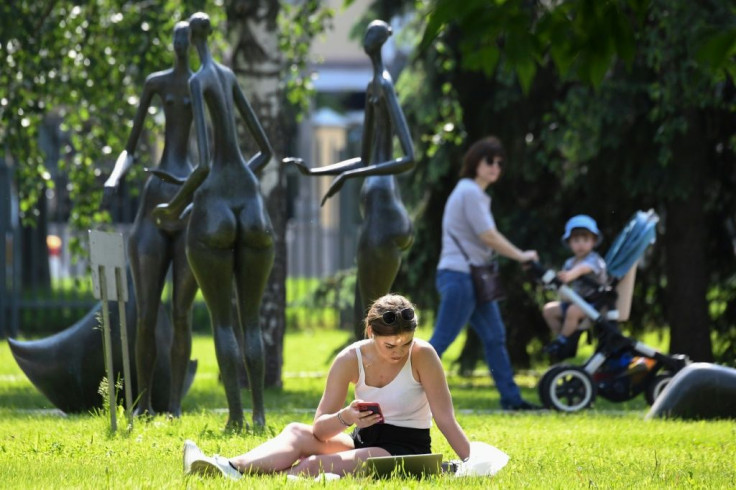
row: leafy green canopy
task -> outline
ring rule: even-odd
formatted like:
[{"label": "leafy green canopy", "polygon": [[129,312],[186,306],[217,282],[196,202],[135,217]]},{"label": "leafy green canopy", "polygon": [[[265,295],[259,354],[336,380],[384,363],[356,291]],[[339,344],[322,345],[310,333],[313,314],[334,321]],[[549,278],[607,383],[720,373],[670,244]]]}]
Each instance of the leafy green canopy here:
[{"label": "leafy green canopy", "polygon": [[[559,263],[566,252],[558,242],[561,226],[569,215],[585,211],[597,217],[606,237],[612,238],[635,209],[653,207],[670,220],[670,237],[688,230],[705,253],[702,262],[664,260],[675,241],[662,242],[647,273],[637,281],[647,293],[636,295],[643,307],[635,308],[660,324],[677,303],[687,304],[686,298],[664,300],[666,285],[687,284],[705,266],[710,318],[722,333],[727,333],[736,312],[724,306],[734,295],[732,266],[734,258],[723,223],[734,217],[734,132],[735,14],[732,2],[718,1],[707,3],[627,0],[535,2],[433,0],[428,2],[408,2],[421,7],[416,22],[421,42],[410,67],[397,83],[422,163],[416,169],[405,193],[425,219],[417,225],[417,246],[412,248],[400,286],[419,291],[419,301],[434,299],[433,283],[426,274],[434,268],[439,249],[439,222],[444,201],[455,181],[462,152],[469,142],[493,132],[500,136],[510,152],[502,183],[492,189],[498,225],[517,245],[539,249],[550,264]],[[697,231],[680,218],[680,200],[708,197],[693,204],[702,210],[707,226]],[[507,301],[505,318],[510,322],[530,305],[524,296]],[[682,338],[710,325],[692,323]],[[518,327],[525,330],[531,322],[526,317]],[[521,274],[515,270],[510,280],[519,282]]]},{"label": "leafy green canopy", "polygon": [[530,2],[471,0],[456,2],[452,0],[433,0],[428,3],[428,19],[420,45],[421,50],[428,49],[432,42],[452,24],[462,26],[463,35],[460,44],[464,68],[481,71],[490,77],[503,56],[503,63],[516,74],[522,87],[528,92],[539,67],[551,59],[561,78],[573,78],[596,87],[600,85],[615,60],[621,60],[630,68],[634,60],[641,32],[651,26],[652,14],[656,11],[664,12],[700,10],[704,12],[720,10],[723,16],[712,18],[715,22],[703,30],[698,26],[689,32],[673,32],[669,34],[694,37],[697,59],[715,70],[723,70],[733,78],[736,73],[733,58],[736,53],[736,28],[733,24],[733,8],[723,2],[714,2],[706,9],[690,2],[660,2],[653,0],[566,0],[543,2]]},{"label": "leafy green canopy", "polygon": [[[221,1],[195,0],[155,2],[143,1],[97,0],[84,2],[31,0],[20,2],[3,2],[0,6],[0,52],[4,65],[0,73],[0,146],[17,167],[22,218],[30,223],[38,213],[36,204],[46,188],[53,187],[50,170],[57,165],[69,176],[70,194],[76,202],[71,219],[72,223],[82,230],[107,218],[99,211],[101,163],[113,159],[124,148],[145,76],[151,73],[171,67],[173,62],[171,40],[174,24],[198,10],[208,9],[215,24],[221,14]],[[42,153],[38,143],[39,133],[45,117],[56,114],[63,122],[62,129],[69,136],[69,144],[62,148],[59,162]],[[146,122],[150,130],[156,123],[155,118],[149,117]]]}]

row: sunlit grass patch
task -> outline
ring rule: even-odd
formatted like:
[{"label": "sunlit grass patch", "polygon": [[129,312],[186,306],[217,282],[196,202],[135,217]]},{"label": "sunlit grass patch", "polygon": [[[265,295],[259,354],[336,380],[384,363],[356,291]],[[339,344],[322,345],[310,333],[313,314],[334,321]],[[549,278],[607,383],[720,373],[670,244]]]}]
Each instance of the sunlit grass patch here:
[{"label": "sunlit grass patch", "polygon": [[[508,488],[566,489],[571,488],[736,488],[736,424],[732,421],[701,421],[643,420],[647,407],[641,397],[625,403],[596,402],[595,408],[571,415],[553,412],[527,413],[507,413],[499,410],[498,394],[483,365],[471,378],[460,377],[450,369],[463,341],[459,339],[443,357],[459,421],[471,440],[487,442],[507,452],[512,457],[506,468],[493,478],[456,478],[446,475],[425,480],[399,479],[375,481],[365,477],[349,477],[325,484],[307,480],[288,483],[283,475],[249,476],[239,481],[183,476],[181,454],[184,439],[194,439],[205,452],[231,456],[245,452],[277,434],[289,421],[311,423],[333,355],[351,339],[347,332],[315,329],[286,334],[282,388],[266,392],[267,426],[259,432],[250,427],[238,435],[222,431],[227,417],[224,390],[219,381],[211,335],[195,335],[192,355],[199,360],[199,371],[185,400],[183,417],[172,420],[160,415],[148,421],[136,420],[131,431],[125,430],[122,411],[118,411],[121,428],[114,434],[109,431],[109,417],[105,412],[63,416],[40,395],[17,367],[5,342],[0,342],[0,488],[316,488],[329,485],[334,488],[366,489],[461,488],[465,489]],[[516,375],[525,397],[536,402],[535,384],[546,365]],[[456,456],[435,425],[432,430],[433,451],[442,453],[446,460]],[[242,396],[246,410],[246,421],[250,421],[250,393],[244,389]],[[417,336],[428,339],[429,330],[418,330]]]}]

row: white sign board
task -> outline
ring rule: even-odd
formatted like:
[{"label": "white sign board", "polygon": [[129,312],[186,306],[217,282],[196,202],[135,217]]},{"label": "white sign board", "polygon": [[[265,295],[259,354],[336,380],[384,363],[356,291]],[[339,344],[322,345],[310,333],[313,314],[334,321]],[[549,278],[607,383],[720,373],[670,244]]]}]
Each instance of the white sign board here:
[{"label": "white sign board", "polygon": [[[108,300],[115,300],[128,301],[128,295],[126,273],[126,265],[125,242],[122,234],[118,233],[89,230],[90,258],[92,265],[92,277],[94,289],[94,297],[102,300],[99,269],[101,265],[105,269]],[[121,280],[121,291],[117,291],[115,269],[120,268]]]}]

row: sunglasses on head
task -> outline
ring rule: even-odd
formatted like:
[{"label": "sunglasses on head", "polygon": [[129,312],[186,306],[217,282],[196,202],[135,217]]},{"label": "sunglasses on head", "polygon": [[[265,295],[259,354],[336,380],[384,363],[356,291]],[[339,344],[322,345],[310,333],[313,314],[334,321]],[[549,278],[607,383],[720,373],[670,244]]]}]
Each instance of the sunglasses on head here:
[{"label": "sunglasses on head", "polygon": [[411,321],[414,317],[415,313],[413,308],[406,308],[397,312],[392,310],[384,312],[382,315],[383,322],[387,325],[391,325],[398,319],[400,315],[403,320],[407,321]]}]

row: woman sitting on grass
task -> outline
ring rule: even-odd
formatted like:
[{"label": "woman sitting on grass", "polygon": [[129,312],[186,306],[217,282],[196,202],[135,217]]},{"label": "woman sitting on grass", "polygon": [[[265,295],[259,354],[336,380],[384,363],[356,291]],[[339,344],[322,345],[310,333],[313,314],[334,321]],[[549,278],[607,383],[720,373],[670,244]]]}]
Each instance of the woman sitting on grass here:
[{"label": "woman sitting on grass", "polygon": [[[186,441],[184,448],[185,473],[218,474],[237,479],[244,474],[284,472],[291,475],[315,476],[322,472],[340,475],[356,473],[367,458],[394,455],[422,454],[431,452],[430,426],[432,418],[460,459],[469,458],[470,443],[455,418],[451,396],[440,359],[430,344],[414,337],[417,321],[414,305],[401,295],[387,294],[373,303],[365,319],[365,339],[351,344],[338,354],[329,370],[325,389],[314,418],[314,424],[291,423],[277,436],[246,453],[229,459],[217,455],[206,457],[192,441]],[[358,409],[358,404],[364,400],[381,404],[382,415]],[[350,382],[355,385],[355,400],[345,407]],[[345,428],[355,426],[351,434],[345,433]]]}]

